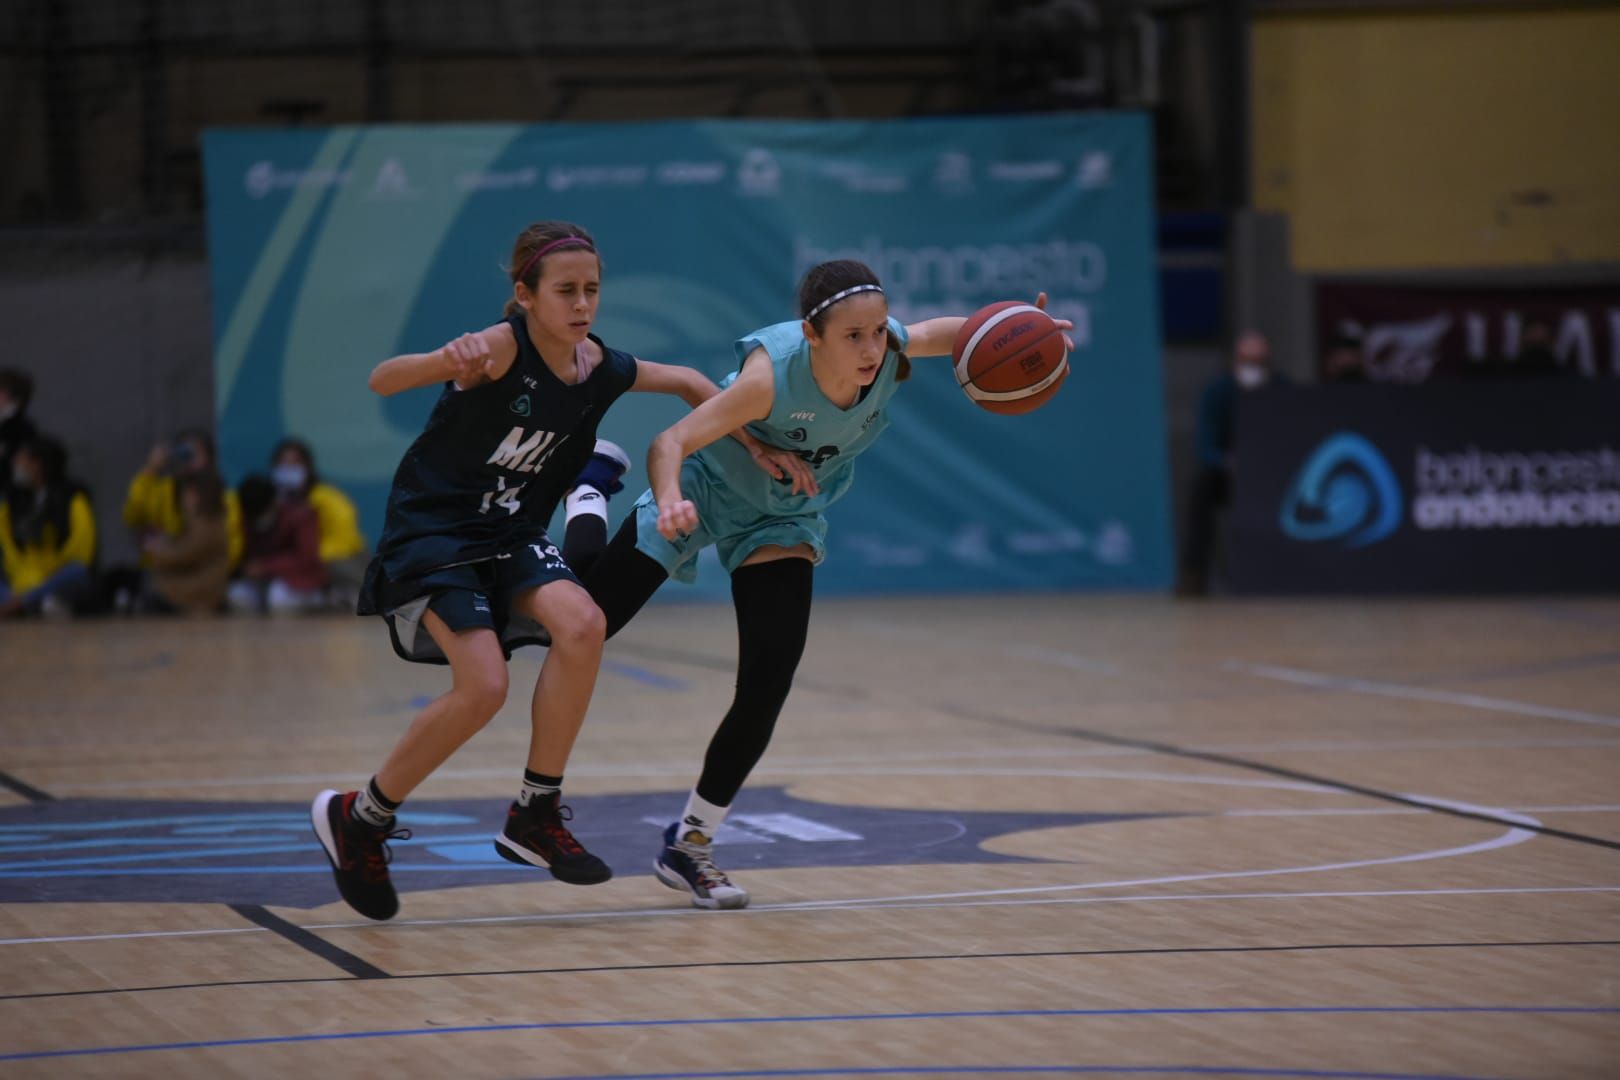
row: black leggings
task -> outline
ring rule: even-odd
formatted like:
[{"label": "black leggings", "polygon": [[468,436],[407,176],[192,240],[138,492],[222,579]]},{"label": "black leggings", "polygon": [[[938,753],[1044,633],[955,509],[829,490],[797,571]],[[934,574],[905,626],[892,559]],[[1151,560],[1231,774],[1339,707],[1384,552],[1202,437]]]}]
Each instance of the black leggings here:
[{"label": "black leggings", "polygon": [[[738,630],[739,652],[735,699],[711,740],[696,791],[702,799],[719,806],[729,806],[768,746],[778,716],[790,690],[806,639],[813,592],[813,565],[803,558],[788,558],[741,567],[732,574],[732,590]],[[630,621],[668,576],[660,564],[635,548],[635,515],[630,516],[583,577],[585,586],[606,616],[609,638]]]}]

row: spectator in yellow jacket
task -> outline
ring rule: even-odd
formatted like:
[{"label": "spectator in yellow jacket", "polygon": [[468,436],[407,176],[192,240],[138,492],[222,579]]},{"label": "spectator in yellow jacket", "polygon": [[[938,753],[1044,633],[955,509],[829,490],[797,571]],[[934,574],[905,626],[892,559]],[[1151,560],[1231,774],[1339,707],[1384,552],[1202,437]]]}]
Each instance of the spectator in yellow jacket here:
[{"label": "spectator in yellow jacket", "polygon": [[319,525],[319,553],[335,593],[342,599],[357,594],[369,559],[369,548],[360,530],[356,506],[341,490],[319,479],[312,448],[300,438],[288,437],[277,444],[271,455],[271,479],[279,492],[303,498],[314,509]]},{"label": "spectator in yellow jacket", "polygon": [[0,507],[0,557],[5,579],[0,585],[0,617],[71,609],[89,595],[96,544],[95,523],[91,500],[83,488],[66,477],[66,451],[52,438],[37,436],[18,447],[12,459],[11,485]]},{"label": "spectator in yellow jacket", "polygon": [[[123,509],[123,521],[132,530],[137,546],[146,551],[149,540],[158,535],[178,537],[184,529],[184,518],[176,477],[217,471],[217,458],[212,437],[201,429],[190,429],[180,433],[172,442],[161,443],[154,447],[142,469],[132,480]],[[225,499],[226,523],[229,540],[229,558],[233,566],[240,560],[243,540],[240,505],[233,491],[227,491]],[[143,553],[142,565],[151,568],[151,558]]]}]

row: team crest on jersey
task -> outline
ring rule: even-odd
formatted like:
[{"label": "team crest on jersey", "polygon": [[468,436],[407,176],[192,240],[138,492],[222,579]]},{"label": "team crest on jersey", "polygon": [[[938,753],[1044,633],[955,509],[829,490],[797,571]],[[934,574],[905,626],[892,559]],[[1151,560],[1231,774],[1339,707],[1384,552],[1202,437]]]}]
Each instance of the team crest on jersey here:
[{"label": "team crest on jersey", "polygon": [[531,411],[531,406],[529,397],[526,393],[511,402],[509,407],[511,411],[518,415],[526,417],[530,415]]}]

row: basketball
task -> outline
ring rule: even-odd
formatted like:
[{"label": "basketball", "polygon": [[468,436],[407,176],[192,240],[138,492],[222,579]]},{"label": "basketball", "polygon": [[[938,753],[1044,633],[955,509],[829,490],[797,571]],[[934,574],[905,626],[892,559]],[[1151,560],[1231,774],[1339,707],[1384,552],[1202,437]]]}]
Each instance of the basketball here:
[{"label": "basketball", "polygon": [[965,322],[955,339],[952,355],[958,381],[968,398],[989,411],[1001,414],[1025,414],[1045,404],[1056,392],[1069,371],[1064,335],[1048,314],[1033,305],[1016,301],[1004,301],[982,308]]}]

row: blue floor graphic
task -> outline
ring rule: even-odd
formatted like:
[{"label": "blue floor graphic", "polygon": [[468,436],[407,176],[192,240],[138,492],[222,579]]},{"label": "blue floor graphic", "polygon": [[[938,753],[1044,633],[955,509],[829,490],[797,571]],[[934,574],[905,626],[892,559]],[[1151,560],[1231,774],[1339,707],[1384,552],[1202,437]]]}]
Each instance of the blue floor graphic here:
[{"label": "blue floor graphic", "polygon": [[[0,809],[0,902],[150,901],[244,903],[313,908],[336,899],[327,864],[310,830],[307,805],[269,804],[247,807],[197,802],[68,799]],[[720,835],[718,860],[729,870],[888,865],[1040,862],[986,851],[982,843],[1002,835],[1046,828],[1099,824],[1173,815],[1135,814],[931,811],[832,805],[798,800],[779,788],[747,789]],[[501,861],[491,841],[504,820],[506,805],[498,800],[423,800],[408,803],[400,818],[414,837],[394,846],[393,876],[401,892],[519,881],[551,882],[548,874]],[[621,875],[649,874],[663,825],[681,810],[684,791],[570,797],[576,835]]]}]

